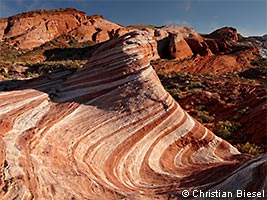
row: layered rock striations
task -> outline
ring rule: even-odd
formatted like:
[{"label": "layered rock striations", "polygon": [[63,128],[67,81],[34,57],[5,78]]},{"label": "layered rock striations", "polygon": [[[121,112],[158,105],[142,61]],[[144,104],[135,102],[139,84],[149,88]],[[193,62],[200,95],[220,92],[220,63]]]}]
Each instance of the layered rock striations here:
[{"label": "layered rock striations", "polygon": [[234,196],[237,189],[249,191],[262,191],[266,186],[266,156],[252,157],[241,154],[227,142],[216,136],[197,121],[190,117],[164,89],[150,63],[150,59],[157,57],[157,43],[147,32],[135,31],[114,39],[100,46],[86,65],[71,76],[64,72],[23,82],[14,87],[0,93],[0,199],[14,199],[127,199],[131,200],[150,199],[182,199],[181,191],[185,189],[191,190],[196,189],[206,191],[227,191],[232,192]]}]

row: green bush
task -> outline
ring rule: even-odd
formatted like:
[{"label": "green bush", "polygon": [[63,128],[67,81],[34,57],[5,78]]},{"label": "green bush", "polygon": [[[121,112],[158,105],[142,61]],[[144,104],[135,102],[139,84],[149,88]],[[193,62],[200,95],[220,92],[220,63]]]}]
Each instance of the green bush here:
[{"label": "green bush", "polygon": [[203,88],[204,87],[201,82],[190,82],[189,87],[188,85],[189,89],[198,88]]},{"label": "green bush", "polygon": [[1,74],[6,78],[10,78],[10,74],[8,72],[2,71]]},{"label": "green bush", "polygon": [[173,88],[171,89],[167,89],[167,90],[175,100],[178,100],[182,98],[181,91],[177,88]]},{"label": "green bush", "polygon": [[243,115],[249,115],[251,111],[251,110],[248,106],[238,111],[238,113],[242,114]]},{"label": "green bush", "polygon": [[212,116],[211,117],[208,111],[201,111],[203,110],[198,111],[200,110],[194,112],[194,114],[196,119],[202,123],[209,123],[213,121],[214,119]]},{"label": "green bush", "polygon": [[258,146],[252,143],[247,142],[244,144],[237,144],[236,147],[240,152],[245,153],[256,155],[261,153],[261,148]]},{"label": "green bush", "polygon": [[218,136],[224,139],[231,139],[233,136],[233,132],[234,132],[240,128],[241,127],[240,123],[227,121],[219,121],[215,126],[215,128],[214,133]]}]

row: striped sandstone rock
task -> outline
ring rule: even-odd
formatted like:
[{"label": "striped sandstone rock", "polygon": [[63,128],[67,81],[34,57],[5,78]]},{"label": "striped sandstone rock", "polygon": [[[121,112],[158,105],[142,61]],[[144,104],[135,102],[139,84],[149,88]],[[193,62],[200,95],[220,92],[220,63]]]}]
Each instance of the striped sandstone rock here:
[{"label": "striped sandstone rock", "polygon": [[181,191],[186,189],[233,191],[238,189],[242,190],[261,191],[266,187],[266,156],[256,157],[241,154],[231,145],[214,134],[186,113],[172,97],[164,89],[149,61],[157,56],[156,41],[145,32],[134,31],[106,43],[99,47],[86,65],[71,76],[66,76],[66,72],[23,82],[15,88],[0,93],[0,199],[97,199],[109,200],[126,199],[132,200],[169,199],[181,199]]}]

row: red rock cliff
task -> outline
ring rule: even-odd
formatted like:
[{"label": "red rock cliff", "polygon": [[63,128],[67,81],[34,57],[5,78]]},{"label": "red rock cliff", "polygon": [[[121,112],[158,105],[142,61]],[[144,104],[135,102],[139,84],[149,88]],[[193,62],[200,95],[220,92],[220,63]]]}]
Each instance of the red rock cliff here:
[{"label": "red rock cliff", "polygon": [[[0,23],[0,27],[2,31],[0,34],[0,38],[9,44],[14,45],[20,48],[25,49],[31,49],[62,35],[68,33],[75,37],[79,42],[90,41],[102,42],[107,40],[111,38],[110,32],[114,32],[118,29],[122,27],[114,23],[109,22],[100,16],[87,17],[85,13],[74,9],[61,9],[59,10],[49,10],[51,11],[42,10],[34,11],[25,13],[10,17],[6,19],[1,19]],[[93,38],[95,34],[95,40]]]}]

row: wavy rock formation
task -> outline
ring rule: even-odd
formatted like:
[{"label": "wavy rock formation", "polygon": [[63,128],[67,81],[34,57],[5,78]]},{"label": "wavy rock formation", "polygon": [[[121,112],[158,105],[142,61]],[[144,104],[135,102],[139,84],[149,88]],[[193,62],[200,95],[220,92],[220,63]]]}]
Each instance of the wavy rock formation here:
[{"label": "wavy rock formation", "polygon": [[253,158],[249,156],[240,154],[237,150],[228,143],[215,135],[187,114],[171,96],[164,89],[150,63],[150,59],[157,56],[156,41],[145,32],[139,32],[135,31],[101,45],[86,65],[82,69],[70,76],[64,72],[21,83],[14,89],[0,93],[0,198],[5,200],[14,199],[116,199],[142,200],[149,199],[182,199],[180,192],[185,189],[200,189],[204,191],[213,191],[217,190],[233,192],[238,189],[250,191],[262,191],[266,186],[266,156]]}]

